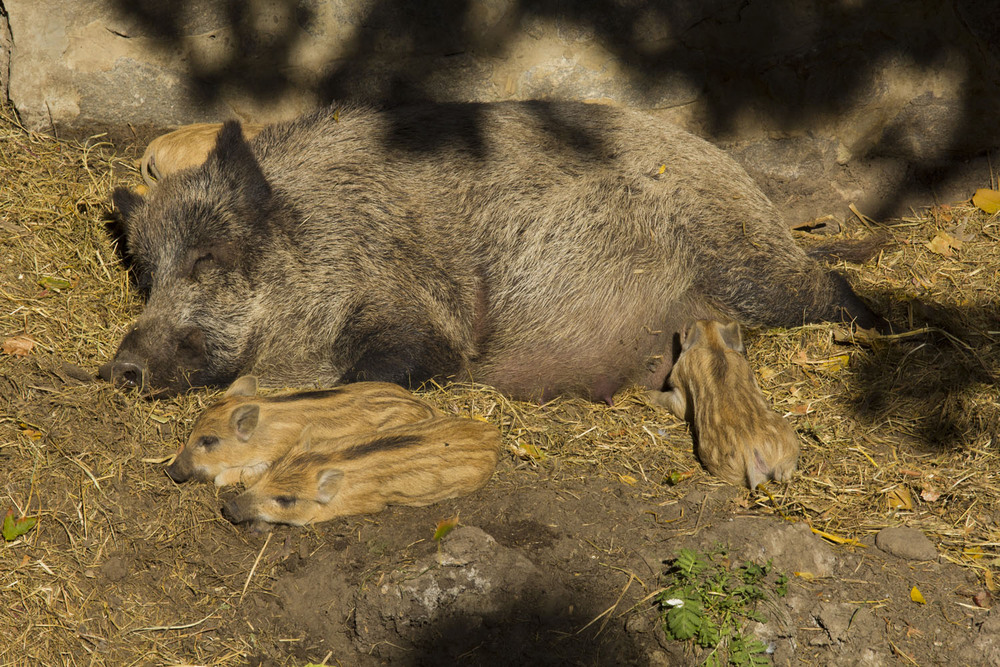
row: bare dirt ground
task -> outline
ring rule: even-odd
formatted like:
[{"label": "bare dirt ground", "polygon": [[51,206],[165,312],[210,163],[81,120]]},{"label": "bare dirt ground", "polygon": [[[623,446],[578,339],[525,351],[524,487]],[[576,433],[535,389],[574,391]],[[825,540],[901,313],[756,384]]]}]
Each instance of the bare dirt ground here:
[{"label": "bare dirt ground", "polygon": [[[612,407],[565,399],[542,406],[512,403],[485,387],[430,387],[421,394],[446,411],[489,419],[501,428],[508,450],[489,485],[471,496],[424,508],[402,508],[308,527],[249,532],[224,521],[218,509],[232,491],[170,481],[163,469],[212,395],[201,391],[171,400],[145,400],[95,380],[97,366],[107,360],[140,307],[107,225],[110,188],[138,182],[128,147],[68,143],[25,133],[7,110],[0,114],[0,394],[0,509],[39,520],[29,531],[0,541],[0,665],[306,665],[695,665],[725,654],[667,638],[659,601],[669,560],[683,547],[711,554],[733,573],[744,561],[773,562],[769,598],[756,607],[766,624],[739,619],[739,631],[768,648],[753,658],[765,664],[1000,664],[1000,612],[993,601],[1000,562],[1000,405],[996,391],[1000,221],[967,204],[940,206],[884,228],[859,219],[847,221],[847,238],[887,232],[889,241],[879,257],[863,265],[840,264],[861,293],[892,321],[918,334],[851,342],[835,324],[747,334],[749,356],[765,392],[803,438],[800,473],[788,484],[750,493],[712,479],[696,462],[686,427],[628,391]],[[441,540],[433,539],[438,522],[458,517],[459,526]],[[785,596],[776,594],[779,570],[789,578]]]}]

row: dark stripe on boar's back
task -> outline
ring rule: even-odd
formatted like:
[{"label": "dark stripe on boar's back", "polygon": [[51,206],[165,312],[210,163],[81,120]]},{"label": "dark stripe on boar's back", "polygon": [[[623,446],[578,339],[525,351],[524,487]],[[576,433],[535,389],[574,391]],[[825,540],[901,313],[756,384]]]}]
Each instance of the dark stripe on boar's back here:
[{"label": "dark stripe on boar's back", "polygon": [[345,460],[351,460],[361,458],[376,453],[403,449],[421,444],[421,438],[407,435],[395,435],[376,438],[363,444],[351,447],[346,449],[341,452],[340,457]]},{"label": "dark stripe on boar's back", "polygon": [[343,393],[344,387],[339,387],[331,389],[308,391],[296,393],[288,395],[284,395],[269,397],[268,400],[275,403],[289,402],[301,400],[321,399]]}]

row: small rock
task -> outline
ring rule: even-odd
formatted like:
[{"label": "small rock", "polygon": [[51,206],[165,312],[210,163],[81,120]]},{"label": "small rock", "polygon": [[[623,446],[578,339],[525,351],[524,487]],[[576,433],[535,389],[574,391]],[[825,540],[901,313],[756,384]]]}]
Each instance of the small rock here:
[{"label": "small rock", "polygon": [[490,556],[497,550],[497,544],[494,538],[479,528],[472,526],[461,526],[442,540],[438,560],[440,565],[444,566],[461,567]]},{"label": "small rock", "polygon": [[881,550],[903,559],[912,560],[936,560],[938,556],[937,550],[927,537],[919,530],[907,527],[891,527],[881,530],[876,537],[876,546]]}]

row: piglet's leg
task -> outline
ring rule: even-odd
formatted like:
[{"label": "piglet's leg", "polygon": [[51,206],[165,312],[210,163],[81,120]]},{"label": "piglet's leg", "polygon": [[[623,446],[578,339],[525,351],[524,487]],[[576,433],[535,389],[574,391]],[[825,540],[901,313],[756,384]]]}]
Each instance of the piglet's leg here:
[{"label": "piglet's leg", "polygon": [[646,392],[647,399],[654,404],[665,408],[679,419],[684,420],[686,415],[686,399],[684,393],[677,388],[670,391],[650,391]]}]

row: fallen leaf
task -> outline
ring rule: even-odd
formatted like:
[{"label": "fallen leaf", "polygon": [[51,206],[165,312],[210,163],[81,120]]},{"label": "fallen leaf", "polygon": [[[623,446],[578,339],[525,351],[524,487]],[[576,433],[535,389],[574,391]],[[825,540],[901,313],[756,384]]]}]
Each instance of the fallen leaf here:
[{"label": "fallen leaf", "polygon": [[904,487],[897,487],[890,490],[886,493],[888,508],[895,510],[913,510],[914,504],[910,492]]},{"label": "fallen leaf", "polygon": [[914,602],[920,604],[926,604],[926,601],[921,593],[915,585],[911,590],[910,595],[910,599]]},{"label": "fallen leaf", "polygon": [[811,532],[823,538],[835,543],[861,547],[866,547],[868,546],[853,538],[844,537],[821,530],[811,526]]},{"label": "fallen leaf", "polygon": [[945,222],[950,222],[953,218],[953,211],[950,205],[945,204],[930,208],[930,212],[935,219]]},{"label": "fallen leaf", "polygon": [[13,509],[9,509],[3,521],[1,532],[5,541],[13,541],[31,530],[37,524],[37,517],[22,517],[14,520]]},{"label": "fallen leaf", "polygon": [[619,474],[619,477],[622,482],[627,484],[633,486],[637,483],[637,479],[631,475]]},{"label": "fallen leaf", "polygon": [[42,276],[38,278],[37,283],[45,289],[61,290],[73,288],[78,283],[78,279],[71,280],[50,276]]},{"label": "fallen leaf", "polygon": [[948,233],[956,239],[962,242],[969,242],[975,238],[976,234],[967,230],[967,222],[962,222],[953,228],[948,230]]},{"label": "fallen leaf", "polygon": [[925,245],[928,249],[937,254],[947,257],[953,257],[952,250],[960,250],[962,246],[962,242],[947,233],[942,231],[937,234],[930,242]]},{"label": "fallen leaf", "polygon": [[977,593],[973,596],[973,601],[979,608],[991,608],[993,599],[991,594],[988,591],[984,590]]},{"label": "fallen leaf", "polygon": [[518,442],[515,446],[515,451],[516,455],[523,459],[532,459],[541,461],[546,458],[546,454],[536,446],[529,443],[524,443]]},{"label": "fallen leaf", "polygon": [[810,405],[809,403],[804,403],[792,407],[791,411],[793,414],[804,415],[809,413]]},{"label": "fallen leaf", "polygon": [[435,541],[439,541],[453,530],[459,523],[459,516],[458,515],[438,522],[433,538]]},{"label": "fallen leaf", "polygon": [[794,571],[793,574],[794,576],[799,577],[807,581],[811,581],[815,579],[815,575],[810,572],[802,572]]},{"label": "fallen leaf", "polygon": [[26,336],[14,336],[5,340],[3,344],[3,353],[16,356],[27,356],[32,352],[35,342],[30,338]]},{"label": "fallen leaf", "polygon": [[935,502],[940,499],[941,493],[932,487],[925,487],[920,494],[921,498],[926,502]]},{"label": "fallen leaf", "polygon": [[974,560],[980,559],[984,557],[985,555],[981,547],[970,547],[963,550],[963,554],[968,557]]},{"label": "fallen leaf", "polygon": [[1000,192],[989,189],[978,189],[972,199],[973,204],[980,209],[989,214],[993,214],[1000,210]]},{"label": "fallen leaf", "polygon": [[758,369],[758,374],[761,380],[766,382],[777,376],[781,371],[768,366],[763,366]]},{"label": "fallen leaf", "polygon": [[690,478],[694,473],[690,471],[672,471],[664,477],[663,482],[669,486],[674,486]]},{"label": "fallen leaf", "polygon": [[829,372],[837,372],[847,367],[850,360],[850,354],[846,353],[823,359],[817,360],[811,360],[807,358],[804,353],[801,352],[792,360],[797,364],[819,370]]}]

